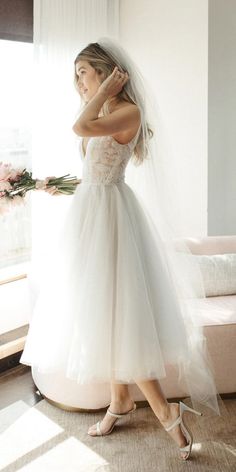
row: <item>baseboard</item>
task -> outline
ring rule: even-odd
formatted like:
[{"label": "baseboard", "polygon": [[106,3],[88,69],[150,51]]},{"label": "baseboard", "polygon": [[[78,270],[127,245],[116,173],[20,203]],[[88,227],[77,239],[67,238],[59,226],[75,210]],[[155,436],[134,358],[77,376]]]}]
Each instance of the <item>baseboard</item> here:
[{"label": "baseboard", "polygon": [[24,351],[20,351],[15,353],[1,359],[0,360],[0,374],[1,374],[20,365],[19,361],[22,353]]},{"label": "baseboard", "polygon": [[26,337],[26,333],[24,336],[23,333],[24,331],[28,331],[28,325],[11,331],[0,336],[0,373],[4,372],[15,367],[19,365],[19,360],[23,351],[25,345]]}]

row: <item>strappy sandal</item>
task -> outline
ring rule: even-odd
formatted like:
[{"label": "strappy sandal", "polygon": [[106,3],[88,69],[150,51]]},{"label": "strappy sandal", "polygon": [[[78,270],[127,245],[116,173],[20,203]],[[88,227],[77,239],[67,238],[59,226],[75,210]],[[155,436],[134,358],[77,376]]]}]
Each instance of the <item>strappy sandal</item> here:
[{"label": "strappy sandal", "polygon": [[113,429],[118,418],[121,418],[135,411],[136,409],[136,403],[134,403],[134,405],[132,409],[126,412],[121,414],[117,414],[110,411],[108,407],[107,412],[110,416],[112,416],[116,418],[110,429],[107,432],[103,433],[101,432],[100,425],[101,421],[98,421],[96,424],[96,434],[90,435],[90,433],[87,433],[91,436],[104,436],[110,434]]},{"label": "strappy sandal", "polygon": [[183,460],[187,460],[191,452],[193,440],[193,437],[191,431],[189,431],[183,421],[183,412],[185,411],[189,411],[196,414],[197,415],[201,415],[202,417],[202,413],[191,408],[181,401],[179,401],[180,409],[180,414],[178,417],[169,427],[165,428],[166,431],[169,431],[177,425],[180,424],[181,429],[184,435],[188,442],[188,444],[184,447],[179,447],[180,452],[187,452],[187,455],[183,457],[182,455],[181,458]]}]

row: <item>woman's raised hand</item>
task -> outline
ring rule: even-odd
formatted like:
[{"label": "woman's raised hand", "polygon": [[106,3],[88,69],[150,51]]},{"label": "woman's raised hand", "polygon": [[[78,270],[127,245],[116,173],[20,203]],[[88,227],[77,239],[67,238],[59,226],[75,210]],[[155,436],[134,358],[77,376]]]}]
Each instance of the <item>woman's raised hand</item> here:
[{"label": "woman's raised hand", "polygon": [[117,66],[116,65],[113,71],[102,83],[99,87],[98,91],[100,92],[100,91],[104,93],[109,97],[117,95],[122,89],[125,84],[129,79],[128,73],[119,71]]}]

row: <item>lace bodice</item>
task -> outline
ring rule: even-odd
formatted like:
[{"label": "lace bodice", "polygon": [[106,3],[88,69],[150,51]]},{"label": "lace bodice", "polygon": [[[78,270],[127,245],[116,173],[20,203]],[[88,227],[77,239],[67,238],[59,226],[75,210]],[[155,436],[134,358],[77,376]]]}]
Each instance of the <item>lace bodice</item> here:
[{"label": "lace bodice", "polygon": [[84,151],[82,145],[83,138],[80,139],[80,154],[83,164],[82,182],[84,183],[105,184],[116,184],[120,182],[124,182],[125,176],[125,170],[134,149],[140,128],[132,140],[126,144],[120,144],[111,136],[107,136],[91,137],[88,142],[86,151],[86,155],[84,155]]}]

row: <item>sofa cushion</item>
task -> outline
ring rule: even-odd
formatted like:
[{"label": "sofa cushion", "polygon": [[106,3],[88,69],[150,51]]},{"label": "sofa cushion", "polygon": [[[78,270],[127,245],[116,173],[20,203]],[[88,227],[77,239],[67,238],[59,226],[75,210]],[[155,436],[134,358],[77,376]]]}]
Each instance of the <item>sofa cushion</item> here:
[{"label": "sofa cushion", "polygon": [[196,300],[196,303],[194,315],[194,324],[202,326],[211,326],[215,325],[217,326],[230,325],[236,324],[236,295],[229,295],[227,296],[208,297]]},{"label": "sofa cushion", "polygon": [[229,253],[227,254],[201,255],[195,255],[199,264],[200,269],[202,274],[205,291],[207,297],[216,296],[228,295],[232,295],[236,294],[236,253]]}]

